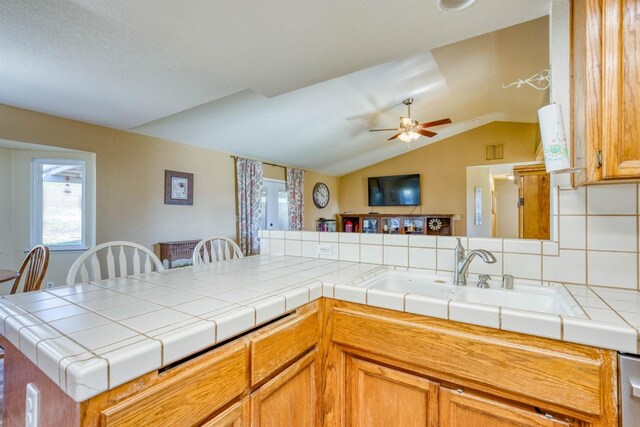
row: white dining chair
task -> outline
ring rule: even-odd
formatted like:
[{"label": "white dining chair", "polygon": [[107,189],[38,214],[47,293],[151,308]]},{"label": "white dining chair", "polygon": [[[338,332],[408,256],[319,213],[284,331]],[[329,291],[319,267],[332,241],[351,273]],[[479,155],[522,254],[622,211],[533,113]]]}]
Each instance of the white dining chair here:
[{"label": "white dining chair", "polygon": [[[91,248],[82,254],[72,265],[67,277],[67,285],[72,285],[78,283],[87,283],[92,280],[112,279],[156,271],[163,271],[164,268],[159,258],[149,249],[137,243],[124,241],[113,241],[100,244]],[[106,271],[102,270],[106,265]],[[80,280],[76,280],[79,274]]]},{"label": "white dining chair", "polygon": [[226,237],[220,236],[213,236],[202,240],[195,246],[192,259],[193,261],[193,265],[199,265],[244,257],[240,248],[234,241]]}]

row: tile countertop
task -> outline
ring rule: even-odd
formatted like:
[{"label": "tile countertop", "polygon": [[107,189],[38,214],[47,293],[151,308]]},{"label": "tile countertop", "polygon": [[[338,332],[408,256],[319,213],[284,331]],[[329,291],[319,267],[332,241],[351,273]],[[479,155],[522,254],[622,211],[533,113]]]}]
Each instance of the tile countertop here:
[{"label": "tile countertop", "polygon": [[79,402],[226,340],[278,317],[322,296],[418,314],[518,332],[638,354],[638,329],[640,325],[640,292],[563,284],[585,315],[574,317],[559,316],[483,305],[440,300],[423,296],[368,289],[359,286],[366,280],[391,269],[402,270],[406,268],[286,256],[262,255],[208,265],[167,270],[163,272],[8,296],[0,298],[0,332],[72,398]]}]

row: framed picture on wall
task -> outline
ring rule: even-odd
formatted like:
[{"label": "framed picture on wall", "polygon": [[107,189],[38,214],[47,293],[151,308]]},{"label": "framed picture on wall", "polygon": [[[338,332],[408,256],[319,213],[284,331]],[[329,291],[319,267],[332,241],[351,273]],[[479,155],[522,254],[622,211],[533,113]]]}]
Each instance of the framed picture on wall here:
[{"label": "framed picture on wall", "polygon": [[193,198],[194,176],[192,173],[179,172],[175,171],[165,170],[165,189],[164,193],[165,199],[165,204],[185,205],[193,205]]}]

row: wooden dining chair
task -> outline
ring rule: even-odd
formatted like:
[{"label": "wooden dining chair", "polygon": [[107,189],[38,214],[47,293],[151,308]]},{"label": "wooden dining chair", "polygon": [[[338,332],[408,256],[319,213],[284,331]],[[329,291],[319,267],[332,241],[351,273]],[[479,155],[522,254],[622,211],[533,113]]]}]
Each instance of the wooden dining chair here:
[{"label": "wooden dining chair", "polygon": [[234,241],[226,237],[220,236],[213,236],[202,240],[194,247],[192,260],[194,265],[209,264],[215,262],[244,257],[240,248]]},{"label": "wooden dining chair", "polygon": [[24,278],[22,292],[29,292],[39,290],[47,270],[49,259],[49,250],[47,246],[42,245],[38,245],[31,249],[31,250],[25,258],[19,270],[10,293],[13,294],[17,293],[23,278]]},{"label": "wooden dining chair", "polygon": [[[137,243],[124,241],[113,241],[94,246],[85,252],[72,264],[66,280],[67,285],[72,285],[78,283],[87,283],[92,280],[98,281],[104,279],[111,279],[125,277],[132,274],[137,275],[154,271],[163,271],[164,268],[159,258],[149,249]],[[114,251],[118,258],[116,263]],[[79,274],[80,280],[76,280]],[[102,268],[106,266],[106,271]]]}]

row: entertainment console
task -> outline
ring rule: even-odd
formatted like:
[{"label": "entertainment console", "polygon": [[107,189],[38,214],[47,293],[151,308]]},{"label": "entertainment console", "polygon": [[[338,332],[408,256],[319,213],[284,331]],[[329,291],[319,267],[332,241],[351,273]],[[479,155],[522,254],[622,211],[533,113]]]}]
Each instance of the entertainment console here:
[{"label": "entertainment console", "polygon": [[348,214],[346,213],[339,216],[339,231],[344,232],[371,233],[394,234],[410,234],[444,236],[450,236],[455,234],[455,226],[454,215],[450,214],[377,214]]}]

